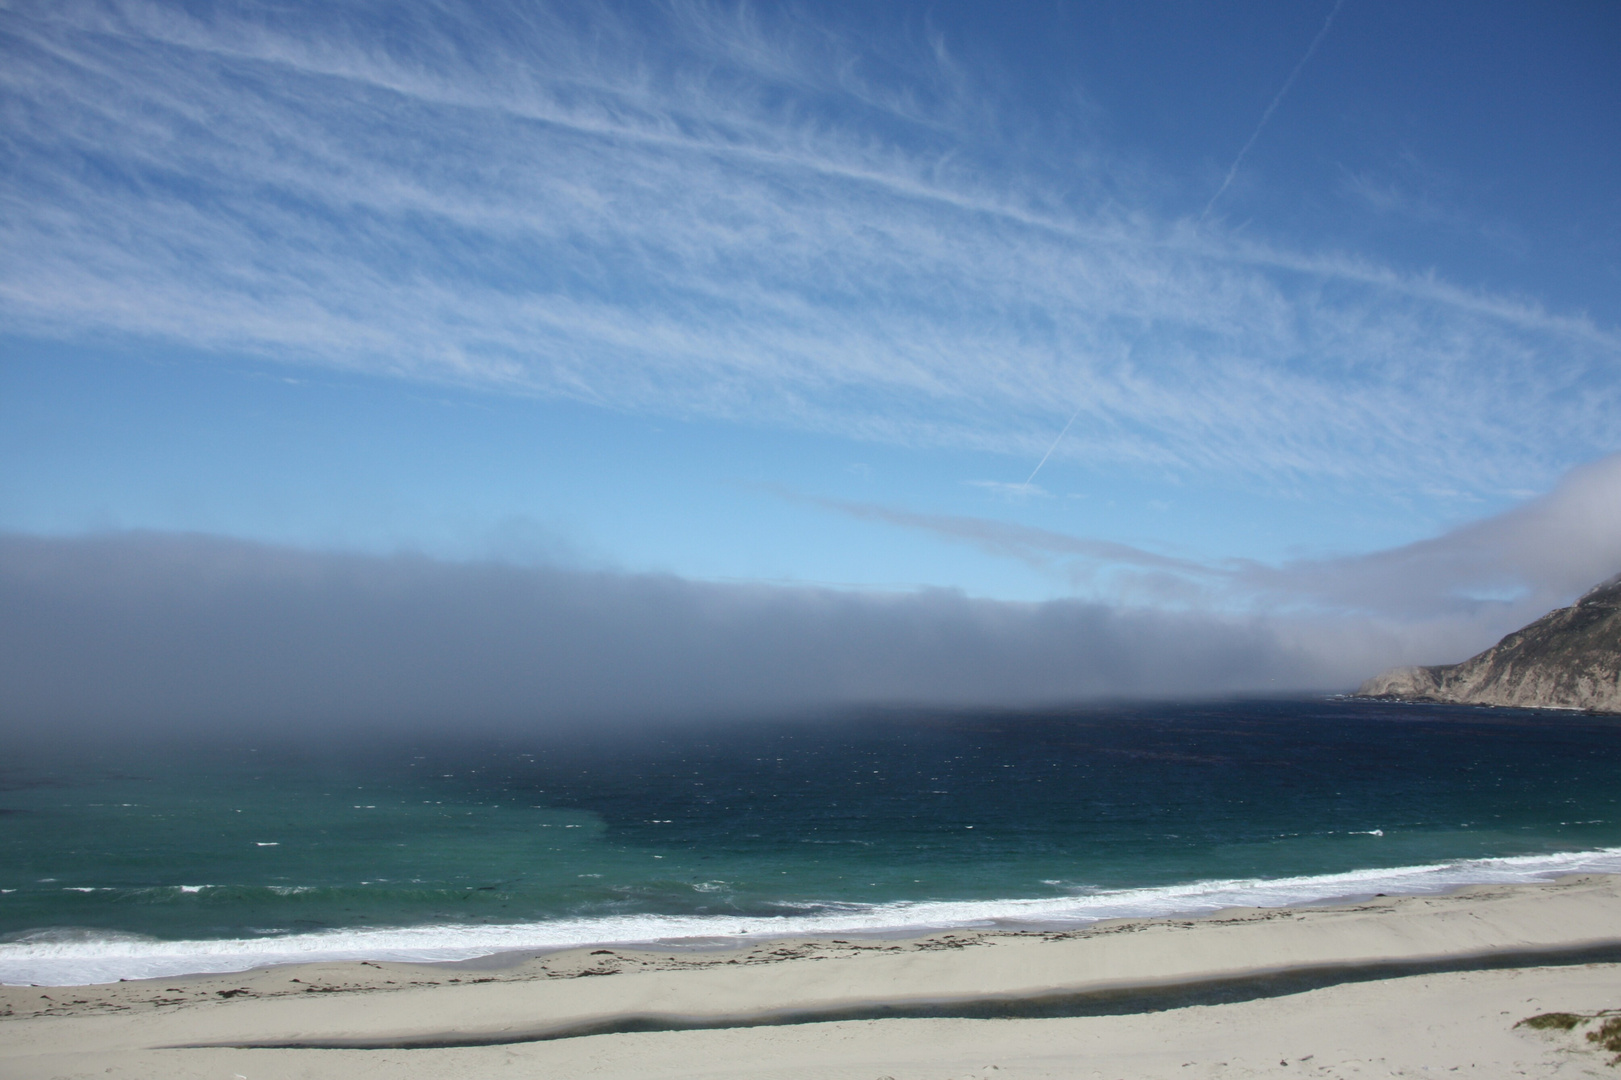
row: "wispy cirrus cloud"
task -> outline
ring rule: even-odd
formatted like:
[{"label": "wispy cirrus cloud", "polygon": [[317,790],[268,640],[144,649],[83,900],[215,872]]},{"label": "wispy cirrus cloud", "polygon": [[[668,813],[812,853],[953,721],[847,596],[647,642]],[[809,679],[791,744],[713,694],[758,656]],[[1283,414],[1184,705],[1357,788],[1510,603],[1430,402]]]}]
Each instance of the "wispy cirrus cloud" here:
[{"label": "wispy cirrus cloud", "polygon": [[0,324],[15,333],[58,338],[119,337],[682,416],[706,416],[916,444],[967,446],[1040,458],[1067,417],[1075,418],[1056,454],[1106,467],[1391,487],[1488,491],[1541,486],[1566,465],[1613,449],[1621,432],[1620,342],[1612,329],[1525,299],[1481,293],[1338,253],[1281,247],[1226,233],[1122,187],[1104,146],[1056,145],[953,62],[948,42],[926,39],[880,54],[822,26],[738,8],[675,2],[630,15],[546,5],[189,6],[110,2],[13,5],[2,13],[5,175],[0,181],[0,244],[29,256],[0,265]]}]

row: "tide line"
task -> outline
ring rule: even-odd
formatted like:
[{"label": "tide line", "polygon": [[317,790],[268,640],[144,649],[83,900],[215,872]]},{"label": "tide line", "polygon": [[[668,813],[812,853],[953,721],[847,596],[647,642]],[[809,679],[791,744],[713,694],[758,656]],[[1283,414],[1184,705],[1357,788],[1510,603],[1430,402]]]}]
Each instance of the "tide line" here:
[{"label": "tide line", "polygon": [[1048,1019],[1148,1013],[1200,1005],[1219,1005],[1298,994],[1338,985],[1444,973],[1621,962],[1620,942],[1567,948],[1481,952],[1384,961],[1263,969],[1203,980],[1125,985],[1073,992],[860,1002],[808,1008],[711,1015],[660,1013],[626,1013],[516,1030],[507,1027],[498,1032],[435,1032],[377,1037],[360,1036],[251,1041],[198,1042],[163,1045],[152,1049],[362,1049],[385,1050],[446,1049],[518,1044],[613,1034],[723,1029],[885,1019]]}]

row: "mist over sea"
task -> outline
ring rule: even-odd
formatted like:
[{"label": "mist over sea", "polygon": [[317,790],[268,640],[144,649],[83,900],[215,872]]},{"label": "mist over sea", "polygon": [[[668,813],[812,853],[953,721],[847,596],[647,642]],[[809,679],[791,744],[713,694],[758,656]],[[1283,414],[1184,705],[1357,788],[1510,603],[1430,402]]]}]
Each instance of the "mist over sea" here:
[{"label": "mist over sea", "polygon": [[1292,700],[1119,706],[1033,712],[906,710],[498,737],[162,743],[11,747],[0,766],[0,982],[88,982],[334,958],[461,959],[500,951],[656,940],[712,945],[766,935],[887,933],[946,926],[1068,927],[1105,917],[1206,911],[1239,904],[1284,904],[1621,869],[1621,722],[1583,715],[1335,700]]}]

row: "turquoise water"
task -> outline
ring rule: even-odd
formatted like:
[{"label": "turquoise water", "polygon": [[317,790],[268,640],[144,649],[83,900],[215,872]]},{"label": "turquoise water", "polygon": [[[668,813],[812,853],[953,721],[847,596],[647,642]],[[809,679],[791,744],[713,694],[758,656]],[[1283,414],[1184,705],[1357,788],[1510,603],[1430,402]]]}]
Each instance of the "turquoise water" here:
[{"label": "turquoise water", "polygon": [[453,958],[506,949],[663,939],[706,940],[772,933],[885,932],[926,926],[1071,924],[1113,915],[1205,910],[1231,903],[1297,903],[1365,893],[1425,891],[1470,881],[1526,880],[1576,869],[1621,870],[1621,724],[1587,716],[1333,700],[1141,706],[1034,713],[904,713],[603,731],[596,736],[421,740],[383,746],[289,741],[10,751],[0,779],[0,981],[65,982],[242,968],[270,960],[348,956]]}]

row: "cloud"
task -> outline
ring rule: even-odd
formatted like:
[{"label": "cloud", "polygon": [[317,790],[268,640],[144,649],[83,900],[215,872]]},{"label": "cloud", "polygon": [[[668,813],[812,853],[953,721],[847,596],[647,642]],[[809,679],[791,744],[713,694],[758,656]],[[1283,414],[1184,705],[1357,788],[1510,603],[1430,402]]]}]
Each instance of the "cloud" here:
[{"label": "cloud", "polygon": [[1085,581],[1109,602],[1008,603],[939,590],[886,594],[714,582],[489,561],[468,563],[300,550],[200,535],[118,533],[68,538],[0,534],[0,723],[18,732],[97,725],[128,730],[491,726],[524,729],[607,719],[673,719],[709,715],[763,715],[871,704],[1018,706],[1114,697],[1174,697],[1348,687],[1392,664],[1459,660],[1621,569],[1621,454],[1573,470],[1551,493],[1431,539],[1376,553],[1267,566],[1244,560],[1205,563],[1123,544],[1005,523],[832,500],[803,500],[852,517],[941,535]]},{"label": "cloud", "polygon": [[1161,613],[1077,602],[1022,604],[973,600],[947,590],[888,595],[693,582],[671,577],[304,551],[197,535],[123,533],[71,538],[0,535],[0,721],[16,734],[91,726],[135,732],[465,728],[494,725],[533,730],[597,719],[670,719],[721,714],[768,715],[854,704],[1018,705],[1117,696],[1173,696],[1347,685],[1367,672],[1316,652],[1265,621]]},{"label": "cloud", "polygon": [[1024,483],[989,480],[967,480],[966,485],[980,488],[1013,500],[1021,500],[1033,497],[1049,498],[1052,494],[1039,485],[1029,482]]},{"label": "cloud", "polygon": [[1039,458],[1072,415],[1057,455],[1108,468],[1404,490],[1540,488],[1567,464],[1615,449],[1621,406],[1616,333],[1585,318],[1342,255],[1250,240],[1190,222],[1198,204],[1179,209],[1131,187],[1104,147],[1055,137],[963,70],[942,38],[875,45],[787,15],[680,1],[636,10],[537,4],[231,5],[23,0],[0,11],[6,169],[0,177],[0,244],[30,256],[0,265],[0,322],[10,333],[73,341],[133,340],[687,417],[714,417],[917,445],[952,445]]},{"label": "cloud", "polygon": [[1223,571],[1196,561],[1158,554],[1139,547],[1112,541],[1079,537],[1051,530],[964,515],[927,514],[856,501],[810,498],[779,491],[783,497],[835,511],[853,518],[918,529],[970,543],[990,554],[1014,558],[1032,565],[1049,566],[1060,558],[1073,557],[1101,565],[1161,571],[1196,577],[1222,576]]},{"label": "cloud", "polygon": [[859,502],[794,497],[851,517],[925,531],[1068,577],[1115,601],[1177,605],[1192,609],[1257,613],[1308,613],[1326,619],[1370,620],[1402,631],[1428,662],[1463,648],[1457,660],[1621,571],[1621,455],[1613,455],[1571,470],[1553,490],[1500,514],[1462,525],[1435,537],[1391,549],[1346,556],[1295,560],[1276,566],[1240,559],[1197,561],[1118,543],[968,516],[926,514]]},{"label": "cloud", "polygon": [[1621,571],[1621,455],[1613,455],[1571,470],[1553,490],[1504,512],[1447,531],[1440,536],[1380,552],[1338,558],[1297,561],[1275,569],[1239,563],[1234,579],[1263,596],[1297,598],[1341,610],[1362,610],[1406,618],[1491,611],[1514,628]]}]

